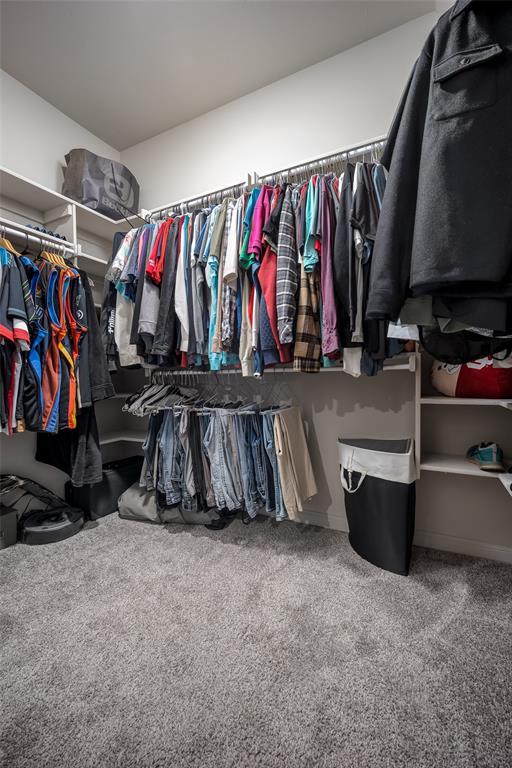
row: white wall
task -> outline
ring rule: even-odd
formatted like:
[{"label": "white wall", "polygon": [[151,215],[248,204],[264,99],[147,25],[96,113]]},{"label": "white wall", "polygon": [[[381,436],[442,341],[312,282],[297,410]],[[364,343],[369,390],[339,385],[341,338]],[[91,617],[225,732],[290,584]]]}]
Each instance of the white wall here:
[{"label": "white wall", "polygon": [[45,186],[60,192],[62,185],[62,168],[65,164],[64,157],[69,150],[76,147],[83,147],[108,158],[119,160],[119,152],[68,117],[39,96],[2,70],[0,70],[0,101],[2,117],[0,131],[0,164]]},{"label": "white wall", "polygon": [[227,185],[243,179],[248,172],[255,170],[260,173],[291,165],[386,133],[409,72],[428,33],[436,21],[437,15],[433,12],[360,45],[292,75],[122,152],[121,159],[136,176],[141,186],[141,205],[150,208]]}]

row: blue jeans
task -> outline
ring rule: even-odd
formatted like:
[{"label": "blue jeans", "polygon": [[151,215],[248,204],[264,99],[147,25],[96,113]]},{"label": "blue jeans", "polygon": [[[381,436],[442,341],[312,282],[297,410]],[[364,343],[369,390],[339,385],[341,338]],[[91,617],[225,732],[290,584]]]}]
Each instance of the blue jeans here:
[{"label": "blue jeans", "polygon": [[236,493],[231,472],[229,471],[230,457],[227,448],[227,435],[222,418],[223,411],[216,410],[211,413],[210,422],[205,435],[203,443],[208,455],[210,463],[212,484],[217,505],[219,509],[226,508],[231,511],[240,508],[241,502]]},{"label": "blue jeans", "polygon": [[275,502],[276,520],[280,521],[287,518],[287,514],[284,506],[280,482],[277,458],[275,449],[274,434],[274,414],[268,413],[262,415],[263,433],[265,449],[271,465],[273,474]]},{"label": "blue jeans", "polygon": [[142,447],[144,455],[144,460],[139,484],[143,487],[150,491],[155,490],[157,482],[155,462],[155,455],[157,447],[157,441],[160,428],[163,418],[162,413],[156,413],[151,415],[148,428],[147,434]]},{"label": "blue jeans", "polygon": [[251,441],[249,420],[251,416],[239,415],[235,420],[238,450],[240,462],[243,491],[245,506],[247,512],[251,518],[255,517],[261,504],[260,499],[256,485],[256,480]]},{"label": "blue jeans", "polygon": [[164,414],[163,421],[158,435],[159,455],[159,467],[158,490],[165,495],[167,504],[173,506],[179,504],[182,498],[181,480],[182,472],[182,458],[179,441],[176,440],[177,420],[172,410],[167,410]]},{"label": "blue jeans", "polygon": [[255,471],[257,489],[263,503],[267,512],[274,512],[274,501],[273,481],[270,477],[272,471],[267,458],[263,443],[262,428],[260,417],[256,415],[249,417],[252,436],[251,439],[251,446]]}]

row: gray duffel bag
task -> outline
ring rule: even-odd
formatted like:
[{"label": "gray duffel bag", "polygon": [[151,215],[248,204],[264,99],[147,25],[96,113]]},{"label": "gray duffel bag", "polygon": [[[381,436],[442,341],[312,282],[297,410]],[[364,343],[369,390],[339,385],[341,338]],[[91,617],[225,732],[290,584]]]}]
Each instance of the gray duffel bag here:
[{"label": "gray duffel bag", "polygon": [[213,519],[219,518],[214,510],[197,510],[185,508],[181,505],[173,507],[159,507],[156,500],[156,493],[147,491],[137,483],[132,484],[119,498],[118,503],[119,517],[129,520],[166,524],[170,523],[203,525],[211,523]]},{"label": "gray duffel bag", "polygon": [[62,193],[66,196],[114,220],[119,220],[138,211],[140,186],[133,174],[121,163],[99,156],[85,149],[77,148],[70,151],[65,157],[67,166],[64,170],[64,178]]}]

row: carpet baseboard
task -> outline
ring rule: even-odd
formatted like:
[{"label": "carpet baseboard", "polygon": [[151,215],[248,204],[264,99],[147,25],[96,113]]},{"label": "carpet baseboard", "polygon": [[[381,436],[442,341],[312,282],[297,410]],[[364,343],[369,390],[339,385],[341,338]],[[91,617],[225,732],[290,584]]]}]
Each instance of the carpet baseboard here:
[{"label": "carpet baseboard", "polygon": [[[477,557],[480,557],[497,561],[512,564],[512,548],[453,535],[418,529],[415,531],[414,544],[418,546]],[[300,514],[300,518],[296,522],[315,525],[338,531],[348,532],[346,517],[339,514],[332,516],[320,512],[307,510]]]},{"label": "carpet baseboard", "polygon": [[424,547],[489,559],[501,562],[512,564],[512,548],[451,535],[421,530],[416,530],[414,540],[415,545]]}]

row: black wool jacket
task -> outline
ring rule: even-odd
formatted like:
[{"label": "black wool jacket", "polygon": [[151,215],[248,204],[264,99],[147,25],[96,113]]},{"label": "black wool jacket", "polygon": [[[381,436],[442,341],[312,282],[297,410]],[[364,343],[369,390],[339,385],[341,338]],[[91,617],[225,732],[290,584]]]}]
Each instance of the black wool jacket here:
[{"label": "black wool jacket", "polygon": [[512,2],[473,0],[460,0],[440,19],[430,34],[414,67],[394,119],[382,161],[389,173],[373,256],[367,318],[397,318],[407,296],[460,292],[471,296],[474,289],[491,296],[511,296],[512,280]]}]

